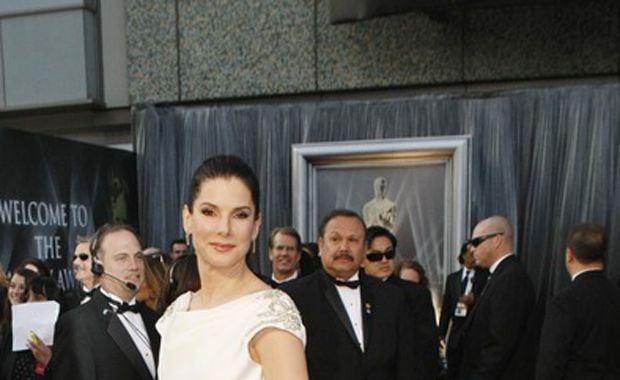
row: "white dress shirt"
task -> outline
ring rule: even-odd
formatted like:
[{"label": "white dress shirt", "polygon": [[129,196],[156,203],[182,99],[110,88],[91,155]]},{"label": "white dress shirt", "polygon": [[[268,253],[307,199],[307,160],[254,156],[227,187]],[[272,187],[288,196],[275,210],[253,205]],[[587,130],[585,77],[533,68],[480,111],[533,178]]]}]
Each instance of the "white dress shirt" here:
[{"label": "white dress shirt", "polygon": [[[364,341],[361,302],[361,293],[359,285],[355,290],[345,286],[338,286],[334,285],[336,288],[350,320],[362,351],[364,351]],[[359,272],[357,272],[346,281],[359,281]]]},{"label": "white dress shirt", "polygon": [[462,282],[465,278],[466,275],[467,277],[467,281],[464,293],[462,294],[467,294],[471,293],[473,285],[473,281],[472,281],[475,274],[475,269],[473,268],[463,268],[461,280]]},{"label": "white dress shirt", "polygon": [[[156,378],[156,368],[149,338],[145,325],[140,314],[135,312],[128,311],[121,314],[116,314],[125,328],[141,355],[153,378]],[[121,298],[101,288],[100,291],[108,298],[121,304],[125,302]],[[133,306],[136,302],[135,297],[127,303]],[[118,306],[110,302],[110,306],[116,311]]]}]

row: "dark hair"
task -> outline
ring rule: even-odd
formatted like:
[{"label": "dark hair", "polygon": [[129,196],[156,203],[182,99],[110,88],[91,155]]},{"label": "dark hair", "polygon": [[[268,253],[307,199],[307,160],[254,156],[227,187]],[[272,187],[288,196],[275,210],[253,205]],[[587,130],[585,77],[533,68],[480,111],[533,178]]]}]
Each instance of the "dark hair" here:
[{"label": "dark hair", "polygon": [[469,241],[467,241],[461,246],[459,255],[458,256],[458,260],[460,264],[463,264],[464,262],[464,257],[467,252],[468,252],[468,248],[471,244],[471,242]]},{"label": "dark hair", "polygon": [[27,264],[28,265],[32,265],[37,268],[38,272],[34,272],[42,276],[49,277],[50,275],[50,271],[46,264],[41,260],[36,258],[27,258],[21,262],[19,266],[21,268],[25,268]]},{"label": "dark hair", "polygon": [[198,270],[197,257],[194,253],[181,256],[175,260],[168,270],[167,277],[167,281],[159,301],[159,305],[158,309],[161,314],[178,296],[188,291],[195,292],[201,288],[200,278]]},{"label": "dark hair", "polygon": [[229,179],[236,178],[242,181],[250,191],[256,212],[255,219],[258,219],[260,212],[260,207],[259,202],[260,198],[259,185],[258,180],[253,170],[238,156],[226,155],[218,155],[206,159],[195,171],[193,175],[186,204],[190,212],[193,212],[193,204],[198,196],[203,182],[210,179],[223,178]]},{"label": "dark hair", "polygon": [[140,238],[137,232],[132,226],[125,224],[120,224],[106,223],[99,228],[94,235],[91,240],[89,249],[90,247],[91,257],[99,259],[101,258],[97,255],[101,249],[102,242],[103,242],[106,236],[112,233],[120,231],[125,231],[129,232],[135,236],[139,243],[142,248],[142,244]]},{"label": "dark hair", "polygon": [[360,215],[355,212],[351,210],[345,209],[334,209],[324,217],[319,227],[318,234],[319,232],[319,237],[324,237],[325,229],[328,223],[333,219],[337,217],[341,217],[356,218],[361,224],[363,228],[365,234],[366,229],[366,225],[364,221]]},{"label": "dark hair", "polygon": [[409,259],[405,259],[398,264],[395,272],[400,276],[401,271],[404,269],[412,269],[416,271],[419,275],[420,279],[420,285],[428,286],[429,281],[424,269],[422,265],[418,262],[414,260]]},{"label": "dark hair", "polygon": [[[16,275],[24,277],[24,284],[25,286],[24,293],[22,296],[21,302],[27,302],[29,296],[31,279],[39,276],[36,272],[26,269],[20,266],[11,272],[11,279]],[[0,332],[4,332],[4,329],[10,328],[11,318],[12,318],[11,307],[10,301],[8,295],[8,287],[6,295],[3,301],[4,301],[4,305],[0,305],[2,309],[0,312]]]},{"label": "dark hair", "polygon": [[179,238],[180,239],[176,239],[170,242],[169,247],[169,252],[172,252],[174,244],[183,244],[187,246],[187,243],[185,239]]},{"label": "dark hair", "polygon": [[300,267],[302,271],[302,276],[304,273],[304,265],[308,265],[304,263],[304,252],[312,261],[313,272],[314,271],[322,267],[321,259],[319,256],[319,248],[317,243],[313,242],[302,243],[302,258],[300,261]]},{"label": "dark hair", "polygon": [[[26,302],[29,296],[30,288],[30,283],[33,278],[40,275],[33,271],[22,266],[20,266],[14,270],[11,276],[11,280],[15,275],[18,275],[24,277],[25,290],[21,301]],[[8,295],[7,297],[7,303],[8,301]]]},{"label": "dark hair", "polygon": [[295,238],[296,242],[296,248],[299,252],[301,249],[301,239],[299,233],[295,229],[291,227],[286,226],[284,227],[277,227],[271,230],[268,241],[268,247],[273,249],[275,236],[279,233],[283,235],[291,236],[291,237]]},{"label": "dark hair", "polygon": [[49,277],[41,276],[37,275],[29,279],[29,283],[28,287],[31,292],[37,295],[44,296],[46,300],[60,300],[60,290],[57,283]]},{"label": "dark hair", "polygon": [[594,223],[582,223],[573,227],[569,235],[567,245],[572,251],[575,256],[580,262],[587,263],[604,260],[607,242],[606,241],[605,231],[603,227]]},{"label": "dark hair", "polygon": [[392,245],[393,249],[396,249],[397,244],[397,240],[395,236],[391,232],[385,228],[380,226],[371,226],[366,229],[366,245],[368,249],[375,238],[383,236],[389,239]]}]

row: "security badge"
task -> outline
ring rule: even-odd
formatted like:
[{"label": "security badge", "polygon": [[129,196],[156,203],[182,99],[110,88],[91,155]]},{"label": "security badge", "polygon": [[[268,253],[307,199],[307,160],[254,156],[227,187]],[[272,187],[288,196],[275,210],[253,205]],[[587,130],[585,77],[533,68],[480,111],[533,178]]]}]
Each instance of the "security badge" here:
[{"label": "security badge", "polygon": [[466,317],[467,315],[467,309],[466,305],[462,302],[458,302],[455,309],[454,316],[461,317]]}]

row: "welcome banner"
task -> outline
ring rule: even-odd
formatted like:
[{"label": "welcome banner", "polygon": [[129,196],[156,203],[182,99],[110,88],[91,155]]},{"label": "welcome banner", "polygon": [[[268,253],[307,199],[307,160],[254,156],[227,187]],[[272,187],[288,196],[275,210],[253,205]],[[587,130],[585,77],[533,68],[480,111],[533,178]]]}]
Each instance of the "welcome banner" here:
[{"label": "welcome banner", "polygon": [[74,282],[71,266],[71,260],[77,237],[91,234],[101,225],[107,222],[123,222],[137,227],[136,161],[134,153],[7,129],[0,129],[0,261],[5,270],[13,269],[25,259],[31,257],[43,260],[52,271],[52,275],[64,289],[72,287]]}]

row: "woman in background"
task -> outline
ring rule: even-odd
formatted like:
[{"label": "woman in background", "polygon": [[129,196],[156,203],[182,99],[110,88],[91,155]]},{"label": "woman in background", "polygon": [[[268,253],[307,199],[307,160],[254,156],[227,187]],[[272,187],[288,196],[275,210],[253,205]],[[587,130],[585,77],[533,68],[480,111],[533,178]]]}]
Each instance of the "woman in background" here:
[{"label": "woman in background", "polygon": [[[45,369],[51,358],[52,353],[51,348],[47,346],[36,337],[32,337],[28,343],[30,350],[26,350],[14,352],[12,348],[12,322],[10,316],[3,324],[0,334],[0,380],[31,380],[45,378]],[[45,301],[59,297],[59,291],[55,282],[51,278],[41,276],[30,270],[20,266],[14,272],[11,278],[11,284],[9,296],[11,307],[27,302]]]},{"label": "woman in background", "polygon": [[145,254],[144,256],[145,278],[136,296],[137,300],[143,302],[152,310],[157,312],[159,311],[158,306],[163,295],[163,291],[167,280],[166,276],[171,260],[169,256],[160,251],[155,253]]},{"label": "woman in background", "polygon": [[190,187],[190,196],[183,209],[183,223],[186,234],[191,235],[197,260],[201,285],[199,291],[181,294],[156,325],[162,338],[158,374],[160,380],[205,378],[249,380],[304,380],[308,378],[304,354],[305,332],[299,313],[291,299],[280,290],[272,289],[255,275],[246,264],[246,256],[255,243],[260,228],[259,195],[258,182],[254,173],[240,158],[232,156],[217,156],[206,160],[195,172]]},{"label": "woman in background", "polygon": [[424,269],[420,263],[416,261],[408,259],[404,259],[398,264],[396,269],[398,274],[401,279],[409,281],[423,285],[427,287],[429,282]]},{"label": "woman in background", "polygon": [[159,313],[165,311],[169,305],[181,295],[189,291],[194,292],[200,290],[200,279],[198,271],[196,254],[185,254],[178,257],[169,268],[167,276],[167,280],[161,296],[158,308]]}]

